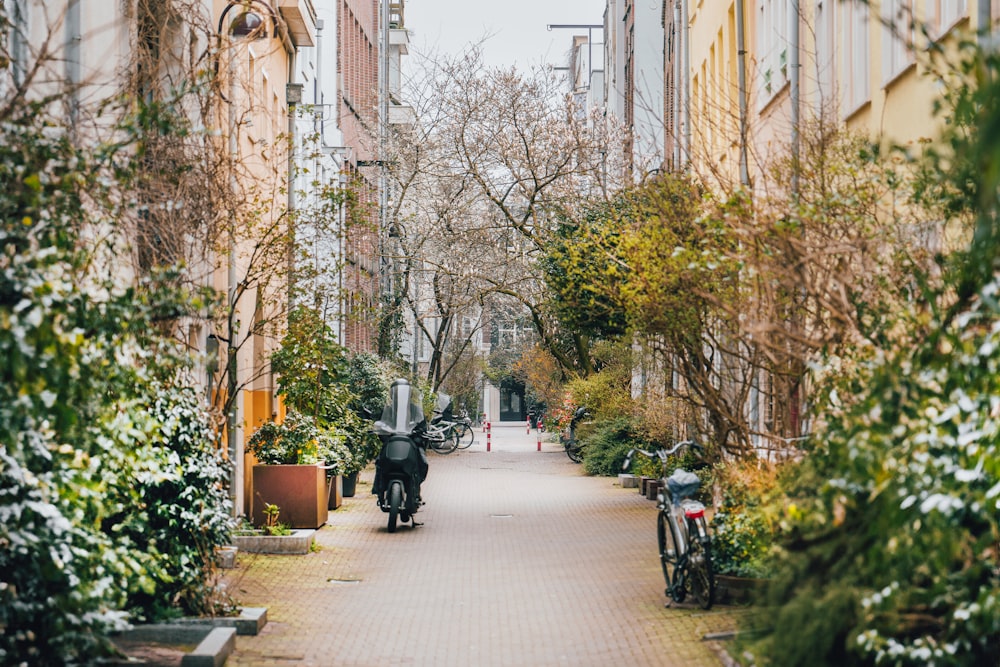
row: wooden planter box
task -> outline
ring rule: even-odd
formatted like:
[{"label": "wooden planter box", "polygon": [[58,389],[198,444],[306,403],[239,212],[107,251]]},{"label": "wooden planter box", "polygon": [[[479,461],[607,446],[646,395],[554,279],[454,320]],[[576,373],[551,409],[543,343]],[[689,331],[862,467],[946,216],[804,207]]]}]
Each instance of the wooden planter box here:
[{"label": "wooden planter box", "polygon": [[264,508],[266,504],[273,504],[279,507],[278,523],[283,523],[294,529],[317,529],[327,521],[329,496],[325,470],[317,465],[267,465],[259,464],[252,467],[252,484],[251,519],[254,525],[261,526],[266,523]]}]

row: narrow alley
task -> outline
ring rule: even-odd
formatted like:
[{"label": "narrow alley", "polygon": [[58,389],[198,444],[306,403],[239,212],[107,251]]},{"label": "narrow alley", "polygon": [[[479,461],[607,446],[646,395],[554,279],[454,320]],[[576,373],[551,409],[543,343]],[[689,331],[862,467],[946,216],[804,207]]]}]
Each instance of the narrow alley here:
[{"label": "narrow alley", "polygon": [[386,518],[370,494],[371,472],[317,534],[320,551],[303,556],[262,556],[242,553],[229,579],[236,598],[246,606],[267,606],[269,622],[259,636],[238,638],[236,651],[226,664],[238,666],[290,665],[376,667],[393,665],[516,666],[574,665],[689,666],[723,664],[715,645],[702,639],[705,634],[733,629],[735,608],[666,608],[656,546],[654,504],[611,478],[588,477],[566,457],[558,443],[544,441],[539,452],[537,436],[521,426],[503,426],[492,429],[490,453],[480,429],[474,446],[447,456],[430,454],[430,472],[422,492],[427,504],[416,517],[421,527],[402,526],[394,535],[386,531]]}]

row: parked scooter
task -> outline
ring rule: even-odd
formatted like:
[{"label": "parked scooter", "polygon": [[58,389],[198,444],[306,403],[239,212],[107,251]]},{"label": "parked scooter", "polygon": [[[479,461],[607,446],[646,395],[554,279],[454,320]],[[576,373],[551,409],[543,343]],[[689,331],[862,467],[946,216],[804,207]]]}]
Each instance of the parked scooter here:
[{"label": "parked scooter", "polygon": [[[371,493],[377,494],[379,507],[388,514],[388,532],[395,532],[398,520],[404,523],[411,520],[422,503],[420,496],[420,486],[427,474],[428,467],[424,441],[422,436],[427,424],[423,413],[421,392],[403,379],[398,379],[390,386],[390,400],[383,410],[381,418],[374,423],[374,430],[383,444],[376,460],[376,473]],[[413,526],[421,525],[413,521]]]}]

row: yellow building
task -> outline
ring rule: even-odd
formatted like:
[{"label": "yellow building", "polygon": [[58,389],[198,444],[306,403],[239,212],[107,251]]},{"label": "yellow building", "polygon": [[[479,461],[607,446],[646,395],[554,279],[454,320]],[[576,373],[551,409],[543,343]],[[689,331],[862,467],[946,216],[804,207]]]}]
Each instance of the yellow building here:
[{"label": "yellow building", "polygon": [[1000,18],[1000,2],[994,0],[814,0],[684,0],[679,4],[687,10],[686,19],[673,27],[665,10],[668,33],[672,28],[678,36],[675,58],[687,66],[675,77],[679,85],[666,94],[676,100],[677,134],[669,139],[682,145],[694,170],[732,184],[740,180],[741,126],[745,128],[747,178],[757,183],[771,162],[795,151],[801,130],[821,118],[827,127],[847,127],[882,141],[911,146],[938,133],[931,110],[940,91],[929,73],[929,44],[953,45],[959,32],[974,33],[982,21]]}]

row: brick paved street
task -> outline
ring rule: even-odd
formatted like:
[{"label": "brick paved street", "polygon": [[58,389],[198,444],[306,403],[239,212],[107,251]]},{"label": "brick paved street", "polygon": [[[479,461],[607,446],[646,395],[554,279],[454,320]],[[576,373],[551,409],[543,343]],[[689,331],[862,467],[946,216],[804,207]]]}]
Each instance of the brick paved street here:
[{"label": "brick paved street", "polygon": [[234,596],[245,606],[267,606],[269,623],[258,637],[238,637],[236,652],[226,664],[238,666],[290,665],[374,667],[402,665],[429,666],[678,666],[723,664],[711,645],[700,638],[706,633],[733,629],[734,609],[665,608],[662,577],[656,552],[654,504],[633,490],[619,487],[616,479],[586,477],[555,442],[546,442],[538,453],[536,434],[527,435],[522,425],[493,428],[491,453],[485,451],[485,437],[480,431],[472,448],[444,456],[430,454],[430,472],[422,492],[427,504],[416,517],[425,525],[412,529],[408,523],[391,535],[370,491],[371,470],[359,483],[358,490],[316,535],[321,551],[303,556],[262,556],[242,553],[229,577]]}]

